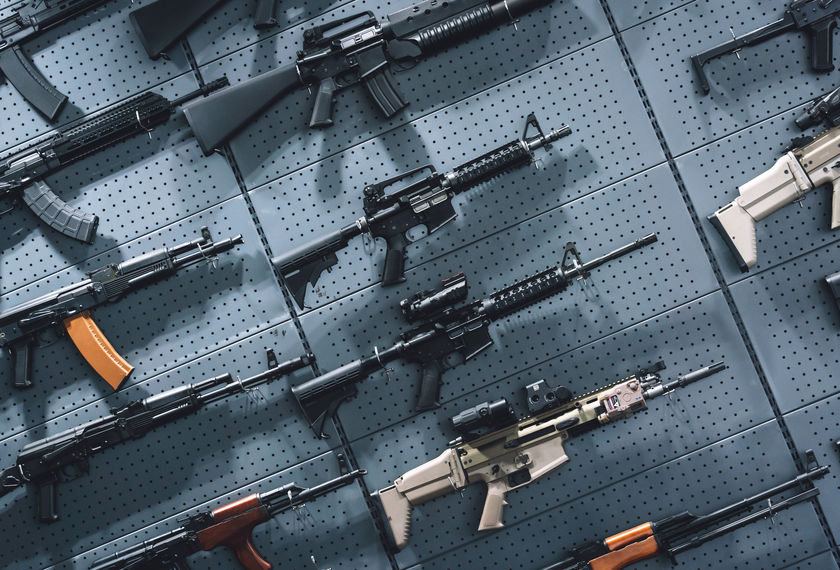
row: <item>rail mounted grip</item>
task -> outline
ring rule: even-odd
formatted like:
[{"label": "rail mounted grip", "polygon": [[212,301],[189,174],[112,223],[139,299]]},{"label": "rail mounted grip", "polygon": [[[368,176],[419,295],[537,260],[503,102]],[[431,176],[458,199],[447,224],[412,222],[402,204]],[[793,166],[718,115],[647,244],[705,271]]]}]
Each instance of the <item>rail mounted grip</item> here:
[{"label": "rail mounted grip", "polygon": [[816,71],[830,71],[834,69],[833,50],[833,32],[836,25],[836,19],[834,17],[820,23],[814,27],[808,28],[809,43],[812,69]]},{"label": "rail mounted grip", "polygon": [[14,375],[14,387],[20,389],[32,386],[32,370],[31,366],[32,360],[32,346],[34,342],[34,338],[30,337],[26,337],[10,345],[10,351],[13,363]]},{"label": "rail mounted grip", "polygon": [[266,29],[277,25],[278,23],[275,17],[275,4],[277,0],[257,0],[254,16],[254,27],[257,29]]},{"label": "rail mounted grip", "polygon": [[656,556],[659,552],[659,546],[654,536],[650,536],[644,540],[630,544],[618,550],[603,555],[588,562],[592,570],[618,570],[626,567],[635,562]]},{"label": "rail mounted grip", "polygon": [[86,213],[79,209],[68,205],[56,195],[46,183],[36,180],[24,188],[22,192],[22,200],[35,214],[50,227],[71,238],[84,243],[93,243],[99,219],[96,215]]},{"label": "rail mounted grip", "polygon": [[210,155],[217,148],[226,142],[261,113],[282,97],[303,85],[299,76],[296,64],[290,64],[259,75],[246,81],[226,88],[204,98],[188,104],[184,107],[184,114],[205,155]]},{"label": "rail mounted grip", "polygon": [[196,537],[203,550],[208,551],[220,546],[227,546],[233,550],[242,566],[248,570],[270,570],[273,566],[259,555],[251,539],[251,532],[256,525],[267,521],[271,518],[265,507],[260,507],[232,516],[196,533]]},{"label": "rail mounted grip", "polygon": [[57,511],[57,493],[55,480],[46,483],[38,485],[36,493],[37,495],[37,513],[38,519],[42,522],[56,522],[59,518]]},{"label": "rail mounted grip", "polygon": [[125,380],[130,375],[134,368],[120,356],[101,331],[93,320],[89,311],[84,311],[63,321],[67,333],[83,357],[94,370],[116,391]]},{"label": "rail mounted grip", "polygon": [[427,411],[439,407],[439,396],[442,379],[443,367],[439,360],[433,360],[422,363],[421,379],[416,408],[416,411]]},{"label": "rail mounted grip", "polygon": [[30,104],[50,121],[54,121],[67,101],[67,97],[60,92],[37,70],[18,46],[14,44],[11,48],[0,49],[0,76],[4,76],[20,93]]},{"label": "rail mounted grip", "polygon": [[387,238],[387,247],[382,276],[382,282],[383,286],[390,286],[406,281],[404,273],[406,250],[408,245],[408,241],[403,232],[401,231]]},{"label": "rail mounted grip", "polygon": [[168,47],[174,43],[216,6],[226,0],[158,0],[152,3],[132,11],[129,16],[141,43],[151,58],[156,59],[160,57]]}]

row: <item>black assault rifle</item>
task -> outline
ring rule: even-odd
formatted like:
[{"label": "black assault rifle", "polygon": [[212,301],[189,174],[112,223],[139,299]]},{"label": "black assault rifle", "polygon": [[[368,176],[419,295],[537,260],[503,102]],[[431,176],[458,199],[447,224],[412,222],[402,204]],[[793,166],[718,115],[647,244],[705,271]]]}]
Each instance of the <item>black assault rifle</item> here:
[{"label": "black assault rifle", "polygon": [[461,307],[454,306],[468,297],[465,275],[460,274],[444,281],[441,289],[419,293],[401,302],[401,309],[408,322],[423,321],[420,326],[402,334],[395,345],[343,366],[292,388],[304,414],[318,437],[326,437],[323,431],[325,421],[334,414],[340,404],[357,393],[356,384],[394,360],[403,359],[422,365],[422,376],[417,405],[418,412],[437,407],[442,373],[455,365],[448,360],[449,355],[460,355],[464,361],[472,359],[493,344],[488,328],[491,322],[508,316],[551,296],[563,292],[573,280],[587,276],[591,270],[657,241],[656,234],[648,234],[640,239],[583,264],[573,242],[567,243],[561,264],[524,280],[482,299]]},{"label": "black assault rifle", "polygon": [[[533,159],[533,151],[569,134],[572,130],[566,125],[545,134],[532,113],[528,116],[522,138],[506,144],[445,173],[437,173],[431,165],[425,165],[382,182],[365,186],[363,208],[365,215],[352,224],[309,242],[271,260],[284,277],[298,306],[303,307],[307,284],[315,285],[321,273],[338,263],[337,252],[348,246],[350,239],[366,233],[374,238],[384,238],[388,245],[382,276],[383,285],[388,286],[405,281],[404,272],[406,249],[409,243],[406,235],[409,230],[418,226],[425,226],[429,235],[455,218],[456,214],[452,204],[453,197],[510,169],[530,163]],[[427,170],[427,176],[386,195],[385,189],[415,176]],[[531,127],[537,132],[529,137],[528,132]]]},{"label": "black assault rifle", "polygon": [[55,134],[43,141],[0,160],[0,198],[22,201],[47,225],[67,236],[82,242],[89,243],[93,241],[98,223],[98,217],[68,205],[55,194],[43,179],[70,164],[136,135],[149,133],[153,128],[166,123],[177,107],[190,100],[228,85],[227,78],[221,78],[171,102],[157,93],[148,92]]},{"label": "black assault rifle", "polygon": [[424,0],[387,16],[380,22],[368,11],[308,29],[304,33],[303,49],[299,51],[297,61],[228,88],[205,100],[188,105],[184,112],[204,152],[210,154],[279,99],[295,90],[313,87],[317,92],[309,126],[313,128],[332,126],[332,103],[337,92],[360,83],[364,84],[371,99],[386,117],[391,117],[407,105],[389,70],[389,65],[395,62],[407,66],[431,54],[461,43],[506,22],[514,22],[522,15],[548,4],[553,0]]},{"label": "black assault rifle", "polygon": [[0,497],[28,483],[37,486],[37,507],[38,519],[43,522],[58,521],[56,485],[64,478],[77,478],[89,472],[89,457],[128,440],[140,438],[153,429],[195,412],[206,405],[247,391],[311,364],[313,357],[306,355],[279,364],[273,351],[268,350],[269,370],[244,380],[235,379],[228,373],[193,384],[177,387],[114,409],[108,415],[27,445],[20,451],[15,465],[0,472]]}]

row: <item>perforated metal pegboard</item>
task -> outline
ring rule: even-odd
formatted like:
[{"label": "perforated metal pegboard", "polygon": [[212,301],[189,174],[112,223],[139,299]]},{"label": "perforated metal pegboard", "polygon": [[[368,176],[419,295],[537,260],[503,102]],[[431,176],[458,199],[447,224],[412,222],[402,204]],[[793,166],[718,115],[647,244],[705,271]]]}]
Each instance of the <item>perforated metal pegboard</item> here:
[{"label": "perforated metal pegboard", "polygon": [[[265,369],[267,347],[286,360],[312,349],[321,372],[393,343],[407,326],[398,318],[397,301],[462,269],[470,276],[470,298],[477,298],[559,262],[565,242],[574,240],[586,260],[655,230],[660,242],[597,270],[590,280],[491,327],[494,347],[444,376],[440,409],[420,415],[413,411],[419,370],[401,362],[361,383],[359,396],[342,406],[328,440],[315,440],[287,389],[315,373],[306,369],[262,387],[256,402],[242,394],[92,458],[90,474],[59,486],[60,522],[46,526],[35,523],[33,490],[11,493],[0,501],[0,566],[12,568],[86,568],[103,556],[177,527],[177,516],[291,482],[311,486],[339,474],[335,454],[343,452],[368,472],[363,481],[257,528],[255,543],[270,562],[282,568],[542,568],[576,545],[686,509],[704,513],[793,476],[804,449],[811,447],[834,471],[820,483],[821,497],[734,532],[678,558],[679,568],[836,568],[836,438],[838,312],[822,279],[838,268],[837,235],[828,230],[828,193],[824,188],[759,224],[759,266],[743,276],[704,217],[736,196],[736,187],[770,166],[797,132],[791,121],[804,102],[834,86],[836,78],[809,72],[803,39],[794,33],[708,65],[714,92],[703,98],[694,82],[686,58],[702,48],[780,17],[781,1],[556,0],[549,6],[395,76],[411,105],[390,121],[381,120],[360,89],[338,96],[333,129],[315,132],[305,127],[312,99],[305,89],[276,105],[232,142],[232,153],[203,157],[180,113],[153,133],[91,157],[48,180],[65,200],[101,215],[100,235],[91,247],[68,243],[24,211],[0,219],[0,310],[82,278],[85,270],[190,239],[206,224],[218,239],[242,232],[245,244],[220,257],[218,268],[195,267],[95,312],[102,330],[137,369],[125,390],[112,395],[65,339],[35,351],[36,388],[11,394],[2,402],[0,456],[8,466],[23,445],[100,416],[111,406],[226,372],[246,378]],[[522,384],[541,377],[581,394],[662,358],[667,378],[722,359],[730,369],[651,403],[648,411],[567,442],[568,465],[510,496],[502,532],[475,532],[484,492],[479,485],[415,508],[411,546],[394,558],[387,555],[364,495],[441,452],[453,435],[447,418],[469,405],[505,396],[523,411]],[[278,28],[257,33],[251,26],[254,0],[223,3],[162,61],[148,62],[125,18],[132,5],[117,0],[30,43],[24,49],[74,103],[61,115],[62,126],[152,88],[171,99],[224,74],[235,83],[294,59],[305,28],[366,9],[381,17],[407,2],[279,1]],[[546,129],[569,123],[574,133],[538,154],[541,169],[521,168],[456,198],[457,220],[409,248],[408,281],[397,289],[378,286],[384,244],[352,243],[301,308],[290,306],[266,254],[277,254],[360,216],[362,187],[427,162],[444,172],[517,136],[531,110]],[[4,83],[0,87],[0,148],[3,155],[47,135],[50,128]],[[231,552],[217,550],[191,558],[193,568],[235,568]],[[635,567],[667,568],[661,557]]]}]

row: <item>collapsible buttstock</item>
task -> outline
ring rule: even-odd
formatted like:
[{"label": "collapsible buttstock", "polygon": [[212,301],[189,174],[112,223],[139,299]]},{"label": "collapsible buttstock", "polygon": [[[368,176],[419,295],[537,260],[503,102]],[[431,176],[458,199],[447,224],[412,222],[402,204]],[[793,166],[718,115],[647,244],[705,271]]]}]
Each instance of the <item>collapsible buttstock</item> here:
[{"label": "collapsible buttstock", "polygon": [[406,548],[411,532],[411,524],[412,506],[408,499],[393,486],[374,492],[373,496],[385,518],[386,533],[391,543],[392,550],[398,551]]},{"label": "collapsible buttstock", "polygon": [[130,374],[134,368],[120,356],[101,331],[93,320],[88,310],[66,319],[63,323],[71,339],[83,357],[98,374],[116,391],[122,383]]},{"label": "collapsible buttstock", "polygon": [[57,90],[32,64],[17,45],[0,50],[0,75],[4,76],[27,101],[50,121],[54,121],[67,101],[67,97]]},{"label": "collapsible buttstock", "polygon": [[618,570],[638,561],[653,557],[659,553],[659,547],[654,536],[650,536],[644,540],[630,544],[620,549],[601,556],[589,562],[591,570]]},{"label": "collapsible buttstock", "polygon": [[757,244],[755,220],[750,215],[736,200],[725,206],[709,216],[709,220],[718,231],[721,237],[735,257],[741,271],[746,272],[757,263]]},{"label": "collapsible buttstock", "polygon": [[98,224],[98,219],[96,215],[88,214],[77,208],[71,207],[55,194],[47,184],[41,181],[34,181],[22,190],[22,200],[39,218],[49,226],[70,238],[86,243],[92,243]]}]

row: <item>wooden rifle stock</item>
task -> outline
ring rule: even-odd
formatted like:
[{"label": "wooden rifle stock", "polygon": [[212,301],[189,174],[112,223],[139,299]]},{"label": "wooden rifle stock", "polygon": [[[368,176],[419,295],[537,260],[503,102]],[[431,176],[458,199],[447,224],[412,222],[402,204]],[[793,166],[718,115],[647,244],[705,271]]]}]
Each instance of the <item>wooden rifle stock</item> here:
[{"label": "wooden rifle stock", "polygon": [[589,561],[589,564],[592,570],[618,570],[624,568],[633,563],[642,560],[653,557],[660,553],[660,549],[655,536],[652,535],[644,540],[633,542],[616,550]]},{"label": "wooden rifle stock", "polygon": [[265,506],[261,505],[257,494],[253,494],[240,500],[221,507],[212,511],[213,518],[217,523],[197,532],[196,536],[204,551],[212,550],[218,546],[226,546],[233,550],[242,566],[248,570],[270,570],[273,566],[260,556],[253,543],[251,534],[255,526],[269,520],[271,516]]}]

